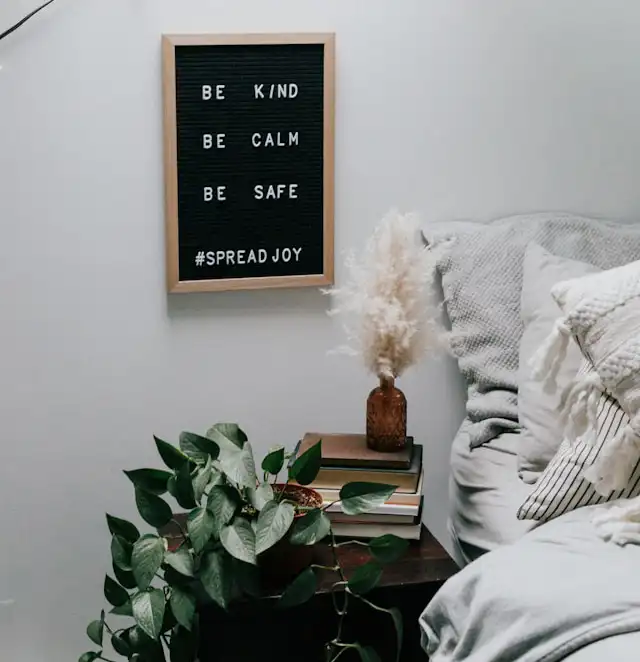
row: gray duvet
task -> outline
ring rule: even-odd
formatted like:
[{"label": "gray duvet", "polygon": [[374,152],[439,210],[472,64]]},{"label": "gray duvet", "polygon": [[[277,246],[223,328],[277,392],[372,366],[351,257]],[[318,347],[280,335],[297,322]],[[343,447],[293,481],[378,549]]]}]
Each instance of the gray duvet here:
[{"label": "gray duvet", "polygon": [[591,523],[593,513],[607,505],[582,508],[534,529],[515,542],[488,553],[464,568],[441,588],[422,615],[423,644],[433,662],[556,662],[562,660],[569,662],[628,662],[640,660],[640,546],[618,547],[597,537]]}]

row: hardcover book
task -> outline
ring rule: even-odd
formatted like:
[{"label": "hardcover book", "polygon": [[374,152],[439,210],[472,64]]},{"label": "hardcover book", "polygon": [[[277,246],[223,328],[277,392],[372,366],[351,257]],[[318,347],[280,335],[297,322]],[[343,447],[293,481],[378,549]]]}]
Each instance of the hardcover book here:
[{"label": "hardcover book", "polygon": [[314,432],[310,432],[305,434],[300,444],[300,453],[303,453],[322,439],[322,466],[327,467],[337,466],[341,467],[409,469],[411,464],[413,445],[413,437],[407,437],[407,443],[404,449],[391,453],[378,452],[367,447],[365,434],[338,434],[334,433],[326,434]]},{"label": "hardcover book", "polygon": [[[317,489],[339,489],[348,482],[370,482],[387,484],[396,486],[396,491],[400,493],[415,493],[421,477],[423,446],[413,444],[412,459],[409,469],[381,469],[350,467],[322,467],[310,487]],[[298,448],[295,457],[299,456],[300,448]]]}]

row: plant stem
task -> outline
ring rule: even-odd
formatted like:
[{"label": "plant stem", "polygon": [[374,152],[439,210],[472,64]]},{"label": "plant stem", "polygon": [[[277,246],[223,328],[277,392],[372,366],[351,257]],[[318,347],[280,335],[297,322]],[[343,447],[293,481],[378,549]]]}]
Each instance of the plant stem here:
[{"label": "plant stem", "polygon": [[170,650],[170,644],[167,639],[166,634],[162,634],[161,637],[164,643],[167,648],[167,650]]},{"label": "plant stem", "polygon": [[333,505],[341,503],[341,502],[340,498],[339,500],[329,503],[322,507],[322,510],[325,511]]},{"label": "plant stem", "polygon": [[358,540],[348,540],[350,541],[346,541],[339,543],[336,544],[336,547],[340,547],[350,545],[360,545],[365,547],[369,547],[368,543]]},{"label": "plant stem", "polygon": [[[339,645],[342,634],[344,619],[348,610],[348,606],[349,592],[345,589],[343,607],[339,614],[338,629],[335,641]],[[335,566],[342,582],[347,583],[347,581],[339,561],[336,549],[336,542],[334,533],[332,527],[330,531],[331,547]],[[336,606],[334,600],[334,608]]]},{"label": "plant stem", "polygon": [[334,572],[338,572],[339,570],[339,566],[326,566],[317,564],[313,564],[312,563],[311,568],[315,568]]},{"label": "plant stem", "polygon": [[387,613],[389,613],[389,610],[385,608],[376,605],[367,599],[360,595],[352,593],[349,589],[346,589],[349,593],[375,610]]},{"label": "plant stem", "polygon": [[330,530],[331,546],[334,562],[334,563],[338,570],[338,572],[342,581],[347,581],[342,570],[337,554],[336,550],[337,546],[338,546],[336,542],[334,533],[332,527]]},{"label": "plant stem", "polygon": [[329,645],[340,648],[340,650],[335,657],[331,658],[330,662],[334,662],[346,651],[353,648],[357,648],[359,647],[355,644],[342,643],[334,639]]},{"label": "plant stem", "polygon": [[172,518],[171,522],[173,522],[177,525],[181,532],[185,541],[188,537],[188,534],[186,530],[185,530],[177,519],[173,518]]}]

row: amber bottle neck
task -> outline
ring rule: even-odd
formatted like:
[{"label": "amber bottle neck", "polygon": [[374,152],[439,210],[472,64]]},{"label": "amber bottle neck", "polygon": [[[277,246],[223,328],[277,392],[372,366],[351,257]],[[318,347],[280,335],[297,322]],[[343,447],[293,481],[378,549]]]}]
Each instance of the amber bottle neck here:
[{"label": "amber bottle neck", "polygon": [[393,388],[395,383],[395,379],[392,377],[381,375],[380,378],[380,387],[385,390],[388,390]]}]

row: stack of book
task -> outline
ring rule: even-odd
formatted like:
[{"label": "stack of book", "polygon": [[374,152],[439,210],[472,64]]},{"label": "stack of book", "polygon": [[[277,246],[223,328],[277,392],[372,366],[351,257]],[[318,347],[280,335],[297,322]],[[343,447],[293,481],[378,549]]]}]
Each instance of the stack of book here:
[{"label": "stack of book", "polygon": [[[394,453],[381,453],[367,448],[365,435],[307,433],[298,445],[296,456],[305,452],[308,448],[322,440],[322,466],[314,482],[310,486],[321,494],[325,505],[331,504],[326,511],[332,523],[335,536],[367,539],[390,533],[406,539],[420,539],[423,480],[422,446],[414,443],[412,437],[408,437],[405,449]],[[387,502],[366,514],[350,515],[343,513],[339,500],[340,489],[348,482],[371,482],[395,485],[397,489]]]}]

